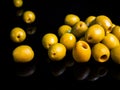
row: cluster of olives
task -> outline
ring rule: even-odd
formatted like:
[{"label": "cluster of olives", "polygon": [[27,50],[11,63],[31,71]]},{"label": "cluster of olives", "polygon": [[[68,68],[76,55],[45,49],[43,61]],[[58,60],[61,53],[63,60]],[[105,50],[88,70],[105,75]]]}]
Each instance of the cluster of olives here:
[{"label": "cluster of olives", "polygon": [[[12,56],[13,54],[13,58],[15,62],[22,62],[22,63],[31,61],[32,59],[33,61],[34,56],[34,52],[31,46],[26,44],[22,45],[24,44],[17,46],[13,51]],[[33,30],[29,28],[26,30],[19,26],[15,26],[15,28],[14,26],[10,32],[10,39],[15,43],[23,43],[21,42],[25,41],[26,38],[29,33],[29,35],[34,33],[31,31],[30,33],[30,30]],[[27,10],[25,11],[21,14],[17,16],[21,16],[24,18],[22,18],[25,23],[25,24],[29,24],[30,25],[35,22],[36,16],[34,12],[30,10]],[[13,0],[13,5],[17,8],[21,8],[23,5],[23,0]]]},{"label": "cluster of olives", "polygon": [[64,20],[64,24],[59,27],[58,30],[58,34],[50,33],[45,34],[42,39],[42,43],[43,47],[47,49],[49,58],[54,61],[58,61],[63,60],[63,59],[66,55],[66,52],[69,51],[72,53],[72,56],[76,62],[87,62],[91,60],[90,58],[93,57],[95,61],[96,61],[101,63],[106,62],[112,58],[112,59],[115,63],[120,64],[120,26],[113,23],[111,19],[108,16],[104,15],[92,16],[92,15],[87,17],[84,21],[77,15],[73,14],[69,14],[65,16]]}]

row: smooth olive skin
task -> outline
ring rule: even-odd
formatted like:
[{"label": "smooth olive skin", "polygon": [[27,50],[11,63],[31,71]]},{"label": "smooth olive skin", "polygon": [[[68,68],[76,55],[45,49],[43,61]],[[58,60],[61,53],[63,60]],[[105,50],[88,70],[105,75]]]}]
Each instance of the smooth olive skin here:
[{"label": "smooth olive skin", "polygon": [[74,24],[80,21],[80,17],[78,15],[72,14],[67,14],[64,19],[64,23],[67,25],[74,26]]},{"label": "smooth olive skin", "polygon": [[15,7],[19,8],[23,6],[23,0],[13,0],[13,3]]},{"label": "smooth olive skin", "polygon": [[87,24],[83,21],[80,21],[76,23],[75,24],[72,29],[71,32],[77,37],[82,37],[84,35],[88,28]]},{"label": "smooth olive skin", "polygon": [[25,11],[23,15],[23,19],[25,23],[29,24],[34,22],[36,18],[36,16],[34,12],[29,10],[27,11]]},{"label": "smooth olive skin", "polygon": [[21,43],[21,42],[25,41],[26,37],[27,37],[26,33],[24,29],[20,27],[15,27],[11,30],[10,34],[10,38],[13,42],[17,43]]},{"label": "smooth olive skin", "polygon": [[106,33],[110,33],[112,30],[112,26],[113,24],[111,19],[105,15],[100,15],[96,17],[95,22],[96,23],[100,25],[104,28]]}]

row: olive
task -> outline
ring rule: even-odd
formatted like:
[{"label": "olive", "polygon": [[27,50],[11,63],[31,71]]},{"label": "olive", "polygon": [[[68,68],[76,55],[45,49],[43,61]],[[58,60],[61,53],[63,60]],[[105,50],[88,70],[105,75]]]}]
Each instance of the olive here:
[{"label": "olive", "polygon": [[23,6],[23,0],[13,0],[13,3],[15,7],[19,7],[18,8]]},{"label": "olive", "polygon": [[33,11],[29,10],[25,11],[23,14],[23,18],[24,22],[26,22],[28,24],[33,23],[35,21],[36,17],[35,13]]}]

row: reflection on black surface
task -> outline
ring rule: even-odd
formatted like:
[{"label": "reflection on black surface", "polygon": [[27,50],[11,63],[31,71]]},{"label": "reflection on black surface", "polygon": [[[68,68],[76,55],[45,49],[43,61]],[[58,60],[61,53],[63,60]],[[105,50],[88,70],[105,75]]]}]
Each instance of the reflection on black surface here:
[{"label": "reflection on black surface", "polygon": [[36,69],[36,66],[34,65],[29,64],[25,63],[16,63],[15,68],[16,68],[15,72],[16,70],[16,75],[22,77],[27,77],[33,75]]},{"label": "reflection on black surface", "polygon": [[74,66],[75,62],[73,59],[66,59],[65,62],[65,67],[70,67]]},{"label": "reflection on black surface", "polygon": [[28,35],[32,35],[36,33],[37,27],[35,26],[29,26],[26,28],[26,32]]},{"label": "reflection on black surface", "polygon": [[100,66],[99,68],[98,66],[97,73],[99,77],[103,77],[107,75],[108,71],[108,68],[104,66]]},{"label": "reflection on black surface", "polygon": [[[65,80],[69,79],[74,80],[87,81],[91,81],[104,80],[104,79],[108,80],[112,79],[110,80],[120,80],[120,69],[119,65],[115,65],[109,66],[101,64],[97,65],[97,63],[88,63],[90,64],[86,63],[77,63],[73,61],[71,60],[66,60],[66,59],[62,61],[55,62],[50,60],[51,59],[46,59],[48,60],[43,63],[48,66],[46,66],[35,66],[40,64],[27,63],[29,64],[22,64],[16,63],[14,69],[15,67],[15,73],[17,77],[28,77],[34,75],[34,73],[39,74],[40,73],[42,77],[43,81],[45,79],[52,79],[50,80],[55,79],[53,80],[58,79],[60,79],[61,78]],[[40,78],[38,74],[38,76],[39,77],[32,77],[35,78]],[[39,67],[41,67],[41,69],[39,70]],[[37,71],[36,68],[36,67],[37,67]],[[72,63],[74,62],[74,64]],[[39,71],[41,70],[43,71]],[[67,64],[69,65],[66,65]],[[48,73],[49,72],[51,73]]]},{"label": "reflection on black surface", "polygon": [[22,17],[23,13],[24,13],[24,9],[22,8],[18,9],[16,12],[16,16],[18,17]]},{"label": "reflection on black surface", "polygon": [[55,77],[58,76],[62,75],[65,71],[66,69],[65,65],[61,62],[51,62],[49,68],[50,66],[50,70],[51,72]]},{"label": "reflection on black surface", "polygon": [[98,63],[76,63],[74,60],[70,59],[65,59],[61,61],[56,62],[55,60],[55,62],[50,60],[49,58],[47,61],[49,60],[50,61],[46,63],[49,63],[49,67],[48,67],[51,73],[54,77],[57,77],[63,75],[61,76],[65,79],[71,78],[69,79],[78,80],[92,81],[96,81],[100,79],[105,77],[106,76],[107,76],[109,70],[107,66],[102,64],[98,65],[96,64]]},{"label": "reflection on black surface", "polygon": [[91,68],[91,70],[90,74],[87,78],[87,80],[91,81],[95,81],[98,80],[98,79],[103,77],[107,75],[108,71],[108,69],[104,66],[97,66],[99,67],[95,67]]},{"label": "reflection on black surface", "polygon": [[90,71],[90,67],[85,65],[86,64],[77,64],[79,65],[75,66],[74,71],[73,69],[75,79],[80,80],[85,80],[88,76],[89,75],[91,70]]},{"label": "reflection on black surface", "polygon": [[74,59],[65,58],[64,60],[56,62],[57,61],[53,62],[55,61],[52,62],[49,58],[47,61],[49,60],[50,61],[46,63],[49,63],[49,67],[48,67],[53,76],[56,76],[54,77],[62,75],[62,78],[67,79],[69,78],[75,80],[80,80],[91,81],[95,81],[100,80],[106,76],[107,76],[109,71],[109,67],[105,64],[99,64],[94,62],[93,64],[93,62],[85,63],[78,63],[73,60]]}]

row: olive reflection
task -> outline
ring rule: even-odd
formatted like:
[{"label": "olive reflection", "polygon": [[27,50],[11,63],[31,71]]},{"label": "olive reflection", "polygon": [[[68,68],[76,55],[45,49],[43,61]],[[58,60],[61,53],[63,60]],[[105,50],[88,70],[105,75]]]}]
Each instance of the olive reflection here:
[{"label": "olive reflection", "polygon": [[35,65],[33,65],[21,64],[17,65],[19,64],[16,64],[16,75],[22,77],[26,77],[30,76],[34,74],[36,68]]},{"label": "olive reflection", "polygon": [[108,71],[108,68],[104,66],[100,66],[99,68],[98,66],[97,74],[100,76],[98,77],[103,77],[107,75]]},{"label": "olive reflection", "polygon": [[73,59],[66,59],[64,63],[65,63],[65,67],[70,67],[74,66],[75,62]]},{"label": "olive reflection", "polygon": [[66,68],[63,62],[53,62],[55,61],[48,63],[51,65],[49,67],[52,74],[52,75],[56,77],[61,75],[65,72]]},{"label": "olive reflection", "polygon": [[85,80],[88,76],[90,73],[90,67],[88,65],[84,64],[79,64],[75,66],[73,70],[73,72],[75,79],[80,80]]},{"label": "olive reflection", "polygon": [[93,67],[92,66],[91,71],[88,77],[87,76],[87,80],[91,81],[95,81],[101,78],[102,77],[106,76],[108,72],[108,68],[104,66],[99,66],[97,67]]},{"label": "olive reflection", "polygon": [[98,66],[90,65],[85,63],[83,64],[78,64],[74,66],[73,73],[76,80],[82,80],[91,81],[95,81],[107,75],[108,71],[108,68],[106,66],[100,65],[102,66]]},{"label": "olive reflection", "polygon": [[35,26],[31,26],[33,25],[29,26],[26,28],[26,32],[28,35],[32,35],[36,33],[37,27]]},{"label": "olive reflection", "polygon": [[22,17],[23,13],[24,13],[24,9],[20,8],[22,9],[18,9],[16,12],[16,16],[21,17]]}]

